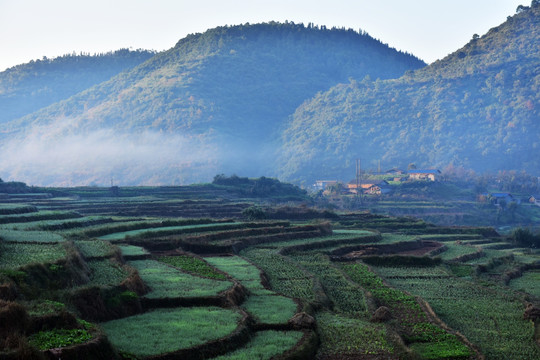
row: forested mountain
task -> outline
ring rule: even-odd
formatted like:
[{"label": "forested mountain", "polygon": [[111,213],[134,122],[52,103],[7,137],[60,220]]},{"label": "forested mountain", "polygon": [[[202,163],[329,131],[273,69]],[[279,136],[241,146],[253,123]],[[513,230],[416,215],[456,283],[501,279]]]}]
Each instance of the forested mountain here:
[{"label": "forested mountain", "polygon": [[[59,149],[51,155],[61,162],[66,153],[77,153],[92,165],[82,170],[75,159],[65,165],[67,172],[79,172],[69,180],[77,183],[86,182],[90,173],[95,181],[114,173],[123,184],[184,182],[208,180],[217,173],[235,173],[252,176],[275,174],[274,161],[281,130],[290,115],[306,99],[350,78],[361,79],[368,75],[372,78],[390,79],[400,76],[406,71],[423,67],[424,63],[412,55],[399,52],[364,33],[348,30],[290,23],[271,23],[219,27],[200,34],[190,35],[180,41],[170,50],[160,53],[131,71],[126,71],[105,82],[84,91],[67,100],[55,104],[3,126],[2,131],[19,142],[11,142],[7,151],[41,148],[51,151],[51,146]],[[30,183],[59,183],[58,174],[49,172],[45,177],[36,171],[36,166],[29,168],[19,163],[0,164],[0,169]],[[144,152],[143,160],[130,157],[126,152],[130,147],[136,155]],[[110,159],[123,159],[110,166],[105,166]],[[74,143],[79,146],[75,152],[70,146]],[[34,160],[29,156],[25,163],[30,163]]]},{"label": "forested mountain", "polygon": [[0,73],[0,123],[4,123],[31,113],[39,109],[69,97],[96,84],[100,83],[125,70],[132,68],[154,56],[156,52],[144,50],[131,51],[126,48],[112,52],[92,55],[88,54],[71,54],[51,59],[45,58],[10,68]]},{"label": "forested mountain", "polygon": [[379,159],[387,167],[398,166],[405,167],[411,162],[420,167],[442,167],[449,164],[460,165],[479,171],[493,171],[507,169],[525,170],[530,173],[540,174],[540,159],[537,155],[540,148],[540,34],[540,7],[536,0],[530,8],[520,7],[520,11],[505,22],[481,37],[475,35],[467,45],[445,58],[417,71],[407,73],[399,79],[381,80],[365,79],[338,85],[306,102],[297,109],[283,136],[283,149],[279,167],[282,177],[296,180],[322,178],[335,178],[348,179],[354,177],[354,160],[361,158],[364,168],[373,167]]}]

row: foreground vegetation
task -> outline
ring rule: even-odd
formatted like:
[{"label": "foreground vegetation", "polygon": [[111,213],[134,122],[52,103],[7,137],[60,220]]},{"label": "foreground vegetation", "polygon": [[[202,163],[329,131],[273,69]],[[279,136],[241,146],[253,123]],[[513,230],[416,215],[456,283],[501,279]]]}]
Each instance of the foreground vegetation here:
[{"label": "foreground vegetation", "polygon": [[[533,310],[540,305],[537,282],[540,255],[535,247],[528,247],[535,235],[526,231],[504,236],[487,227],[454,228],[437,226],[412,218],[395,218],[364,212],[331,213],[292,204],[264,206],[264,219],[253,219],[254,211],[236,211],[261,207],[261,203],[238,192],[239,198],[223,200],[220,205],[225,213],[232,202],[242,205],[221,218],[203,217],[188,204],[182,208],[186,189],[141,188],[132,196],[104,197],[103,189],[95,188],[96,194],[85,188],[86,197],[71,199],[51,197],[16,199],[4,206],[0,233],[0,355],[8,359],[24,356],[38,359],[58,354],[64,358],[154,359],[158,358],[245,359],[318,359],[355,358],[378,359],[536,359],[540,357],[538,320]],[[105,222],[81,221],[90,213]],[[162,214],[190,214],[194,216],[155,216],[157,208]]]}]

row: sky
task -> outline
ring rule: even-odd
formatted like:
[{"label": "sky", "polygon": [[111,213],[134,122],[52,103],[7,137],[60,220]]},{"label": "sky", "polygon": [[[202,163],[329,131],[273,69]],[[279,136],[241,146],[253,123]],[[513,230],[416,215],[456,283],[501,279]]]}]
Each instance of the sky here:
[{"label": "sky", "polygon": [[491,28],[503,23],[509,15],[513,15],[518,5],[531,5],[529,0],[324,0],[84,0],[0,0],[0,71],[13,66],[45,57],[51,58],[72,53],[101,53],[123,48],[144,49],[161,51],[173,47],[177,41],[189,34],[198,33],[217,26],[274,21],[302,23],[360,29],[394,48],[411,53],[429,63],[442,58],[465,45],[474,34],[483,35]]}]

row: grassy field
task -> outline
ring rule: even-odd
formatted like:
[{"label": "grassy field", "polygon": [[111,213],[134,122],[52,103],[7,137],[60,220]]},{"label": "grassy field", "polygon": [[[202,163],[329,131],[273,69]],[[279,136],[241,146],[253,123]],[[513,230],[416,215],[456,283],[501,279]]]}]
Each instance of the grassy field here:
[{"label": "grassy field", "polygon": [[150,253],[142,247],[138,246],[130,245],[119,245],[121,244],[117,245],[121,252],[123,256],[134,256],[149,255]]},{"label": "grassy field", "polygon": [[[236,197],[226,188],[197,187],[122,188],[117,198],[108,189],[85,187],[74,189],[51,189],[52,198],[43,196],[11,198],[22,203],[0,205],[0,299],[0,315],[18,311],[14,324],[6,325],[10,317],[1,317],[0,334],[6,326],[16,327],[29,314],[36,329],[20,331],[21,343],[36,351],[53,338],[59,344],[84,343],[88,334],[74,330],[76,318],[99,322],[112,346],[126,358],[143,358],[203,345],[232,334],[246,312],[254,323],[241,331],[242,341],[231,343],[219,359],[276,359],[297,345],[304,334],[316,329],[320,342],[301,343],[319,360],[352,359],[384,360],[401,358],[470,360],[476,356],[452,332],[459,331],[489,359],[537,360],[540,352],[534,343],[532,322],[522,319],[527,300],[540,307],[538,270],[528,270],[508,283],[509,278],[534,267],[540,259],[538,250],[512,246],[510,239],[485,228],[441,227],[408,217],[391,218],[367,212],[349,213],[318,212],[306,206],[258,204],[273,218],[247,223],[241,211],[255,204],[255,200]],[[423,244],[419,240],[443,242],[447,249],[428,259],[408,245]],[[417,201],[412,212],[453,211],[453,205]],[[393,318],[379,323],[374,315],[380,306],[386,306]],[[449,327],[448,332],[427,314],[424,300]],[[0,358],[5,355],[5,347],[21,352],[0,337]],[[400,201],[379,204],[406,213]],[[467,260],[460,257],[481,250],[483,257]],[[301,218],[318,213],[325,219]],[[83,352],[77,358],[84,360],[93,356]],[[301,324],[289,322],[292,318],[305,320]],[[49,333],[39,336],[39,325]],[[305,330],[292,332],[293,324]],[[98,312],[101,317],[98,321],[91,317]],[[188,356],[199,357],[199,349]],[[232,285],[237,282],[248,290]]]},{"label": "grassy field", "polygon": [[231,333],[236,328],[241,317],[236,311],[214,307],[157,309],[146,313],[99,324],[104,330],[112,344],[120,351],[138,357],[157,355],[175,351],[203,344],[209,341],[218,339]]},{"label": "grassy field", "polygon": [[160,262],[153,260],[138,260],[136,261],[130,261],[128,264],[137,269],[144,282],[150,287],[151,291],[144,296],[151,298],[168,298],[195,297],[214,296],[227,289],[232,286],[232,282],[204,278],[186,273]]},{"label": "grassy field", "polygon": [[224,355],[213,358],[215,360],[268,360],[287,351],[295,345],[303,337],[303,332],[299,331],[284,331],[268,330],[266,331],[259,331],[256,333],[248,344],[241,348]]},{"label": "grassy field", "polygon": [[[431,276],[427,273],[421,277],[415,276],[395,278],[386,274],[394,274],[394,268],[375,267],[375,271],[388,281],[390,285],[419,296],[428,301],[438,316],[452,328],[458,330],[471,341],[478,346],[487,359],[531,359],[540,358],[540,350],[534,343],[532,338],[533,330],[532,324],[528,321],[523,320],[524,305],[522,301],[504,289],[492,283],[481,284],[452,276],[445,278],[443,282],[439,275]],[[414,270],[416,274],[423,273],[425,267]]]},{"label": "grassy field", "polygon": [[532,271],[528,271],[523,273],[521,277],[511,280],[509,285],[514,289],[525,292],[534,296],[540,299],[540,270],[534,270]]},{"label": "grassy field", "polygon": [[246,301],[242,304],[243,308],[254,316],[256,321],[265,324],[285,324],[297,311],[298,305],[290,298],[276,294],[264,288],[261,282],[260,270],[247,261],[240,257],[236,256],[228,257],[215,257],[205,258],[210,264],[227,273],[240,282],[250,291],[250,295]]},{"label": "grassy field", "polygon": [[232,228],[241,224],[238,222],[232,222],[234,223],[210,224],[182,225],[180,226],[171,226],[141,229],[119,232],[98,237],[103,240],[113,241],[124,240],[127,238],[141,236],[150,236],[180,234],[190,232],[190,233],[205,230],[210,230],[218,228]]},{"label": "grassy field", "polygon": [[66,250],[63,244],[44,244],[12,243],[0,242],[0,269],[16,269],[29,264],[50,264],[66,257]]}]

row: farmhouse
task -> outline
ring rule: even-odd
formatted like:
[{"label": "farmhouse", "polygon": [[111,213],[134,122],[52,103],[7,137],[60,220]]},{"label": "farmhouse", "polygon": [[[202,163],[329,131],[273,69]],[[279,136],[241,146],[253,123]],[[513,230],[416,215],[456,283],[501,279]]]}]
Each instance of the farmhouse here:
[{"label": "farmhouse", "polygon": [[532,195],[528,198],[528,202],[534,204],[538,206],[540,206],[540,195]]},{"label": "farmhouse", "polygon": [[414,169],[416,170],[411,170],[408,172],[410,181],[411,180],[419,180],[438,181],[440,178],[441,173],[439,170],[435,169],[418,170]]},{"label": "farmhouse", "polygon": [[378,195],[387,193],[391,191],[388,182],[384,180],[367,180],[359,181],[357,186],[357,180],[352,180],[346,185],[350,193],[355,193],[372,194],[376,194]]}]

